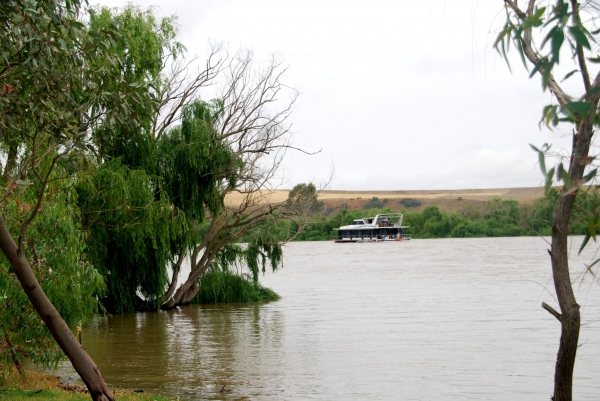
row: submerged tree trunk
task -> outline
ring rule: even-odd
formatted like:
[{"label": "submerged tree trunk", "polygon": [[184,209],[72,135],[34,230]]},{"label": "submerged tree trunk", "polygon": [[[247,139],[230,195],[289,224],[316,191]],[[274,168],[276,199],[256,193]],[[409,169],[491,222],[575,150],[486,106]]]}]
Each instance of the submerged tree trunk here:
[{"label": "submerged tree trunk", "polygon": [[187,279],[174,293],[171,297],[165,297],[166,300],[161,307],[166,310],[174,308],[178,306],[189,304],[199,291],[198,278],[207,271],[214,258],[214,254],[205,252],[205,253],[198,263],[194,263],[198,252],[194,252],[194,256],[192,258],[191,271]]},{"label": "submerged tree trunk", "polygon": [[174,292],[177,287],[180,270],[184,259],[185,253],[183,247],[178,256],[178,259],[173,269],[172,279],[168,289],[164,296],[164,299],[169,300],[172,296]]},{"label": "submerged tree trunk", "polygon": [[86,385],[93,400],[100,401],[114,401],[112,396],[98,368],[83,348],[47,297],[38,282],[29,264],[9,233],[2,217],[0,217],[0,248],[9,261],[30,301],[56,341],[68,358]]}]

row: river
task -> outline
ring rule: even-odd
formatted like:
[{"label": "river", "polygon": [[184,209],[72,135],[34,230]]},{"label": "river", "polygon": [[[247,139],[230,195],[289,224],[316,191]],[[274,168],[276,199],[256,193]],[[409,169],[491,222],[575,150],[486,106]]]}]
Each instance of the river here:
[{"label": "river", "polygon": [[[143,313],[115,316],[83,329],[83,343],[110,385],[182,396],[186,399],[269,400],[318,399],[331,400],[545,400],[551,396],[560,324],[539,305],[543,301],[556,307],[547,251],[549,245],[541,238],[523,237],[517,238],[438,239],[385,243],[337,244],[330,242],[291,243],[284,247],[284,267],[261,278],[262,283],[283,296],[278,302],[255,304],[189,306],[166,312]],[[592,241],[582,256],[576,253],[582,237],[572,240],[571,269],[578,301],[582,307],[582,327],[574,379],[574,399],[600,399],[600,285],[583,265],[593,260],[596,246]],[[62,365],[61,373],[69,375],[68,366]]]}]

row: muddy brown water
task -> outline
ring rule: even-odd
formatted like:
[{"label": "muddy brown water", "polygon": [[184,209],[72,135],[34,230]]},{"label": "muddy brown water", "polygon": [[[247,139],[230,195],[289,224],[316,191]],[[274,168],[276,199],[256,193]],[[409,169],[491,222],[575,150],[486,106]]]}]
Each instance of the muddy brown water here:
[{"label": "muddy brown water", "polygon": [[[542,238],[421,239],[399,243],[337,244],[329,242],[292,243],[284,247],[284,268],[260,279],[283,297],[280,301],[257,304],[189,306],[166,312],[143,313],[115,316],[84,329],[83,343],[110,385],[180,396],[184,399],[271,400],[319,399],[330,400],[546,400],[552,394],[553,372],[560,331],[559,323],[539,305],[544,301],[555,306],[546,243]],[[574,400],[600,399],[600,285],[585,270],[584,264],[594,260],[594,243],[579,257],[576,252],[582,238],[572,240],[571,270],[582,312],[582,326],[574,382]],[[74,376],[66,364],[61,367],[61,374]]]}]

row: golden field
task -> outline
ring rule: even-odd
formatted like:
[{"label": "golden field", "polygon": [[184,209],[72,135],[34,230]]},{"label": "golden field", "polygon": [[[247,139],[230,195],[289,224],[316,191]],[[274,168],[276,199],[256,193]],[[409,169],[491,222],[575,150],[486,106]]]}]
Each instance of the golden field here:
[{"label": "golden field", "polygon": [[[320,191],[318,199],[323,201],[325,208],[330,207],[337,208],[344,204],[353,209],[362,209],[365,203],[375,197],[381,200],[387,199],[386,207],[396,211],[400,211],[405,208],[398,202],[407,198],[421,200],[422,206],[413,210],[419,210],[427,206],[436,205],[445,211],[455,211],[469,204],[481,204],[495,198],[515,200],[523,204],[532,203],[535,199],[543,196],[543,187],[527,187],[525,188],[464,189],[460,190],[407,190],[385,191],[352,191],[330,190]],[[262,203],[278,203],[286,200],[290,190],[280,189],[261,193]],[[239,204],[242,198],[240,194],[233,193],[226,197],[226,204]]]}]

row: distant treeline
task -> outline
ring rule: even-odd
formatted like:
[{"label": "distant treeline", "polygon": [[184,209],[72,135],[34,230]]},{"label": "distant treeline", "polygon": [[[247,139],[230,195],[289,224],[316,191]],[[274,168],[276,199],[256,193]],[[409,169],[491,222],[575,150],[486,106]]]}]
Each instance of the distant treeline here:
[{"label": "distant treeline", "polygon": [[[554,192],[548,196],[538,199],[530,204],[521,204],[514,200],[493,199],[482,205],[477,206],[470,204],[464,206],[460,211],[452,213],[444,213],[436,206],[429,206],[420,211],[404,211],[403,225],[410,227],[405,231],[415,238],[455,238],[551,235],[554,208],[559,196]],[[314,223],[306,227],[295,239],[301,241],[331,240],[332,230],[341,226],[350,224],[352,220],[382,213],[394,213],[388,209],[350,210],[343,209],[326,216],[317,217]],[[588,225],[588,220],[592,213],[600,208],[600,196],[596,190],[586,192],[578,196],[574,214],[571,220],[570,235],[585,235]],[[297,230],[293,222],[287,227],[279,226],[273,230]]]}]

